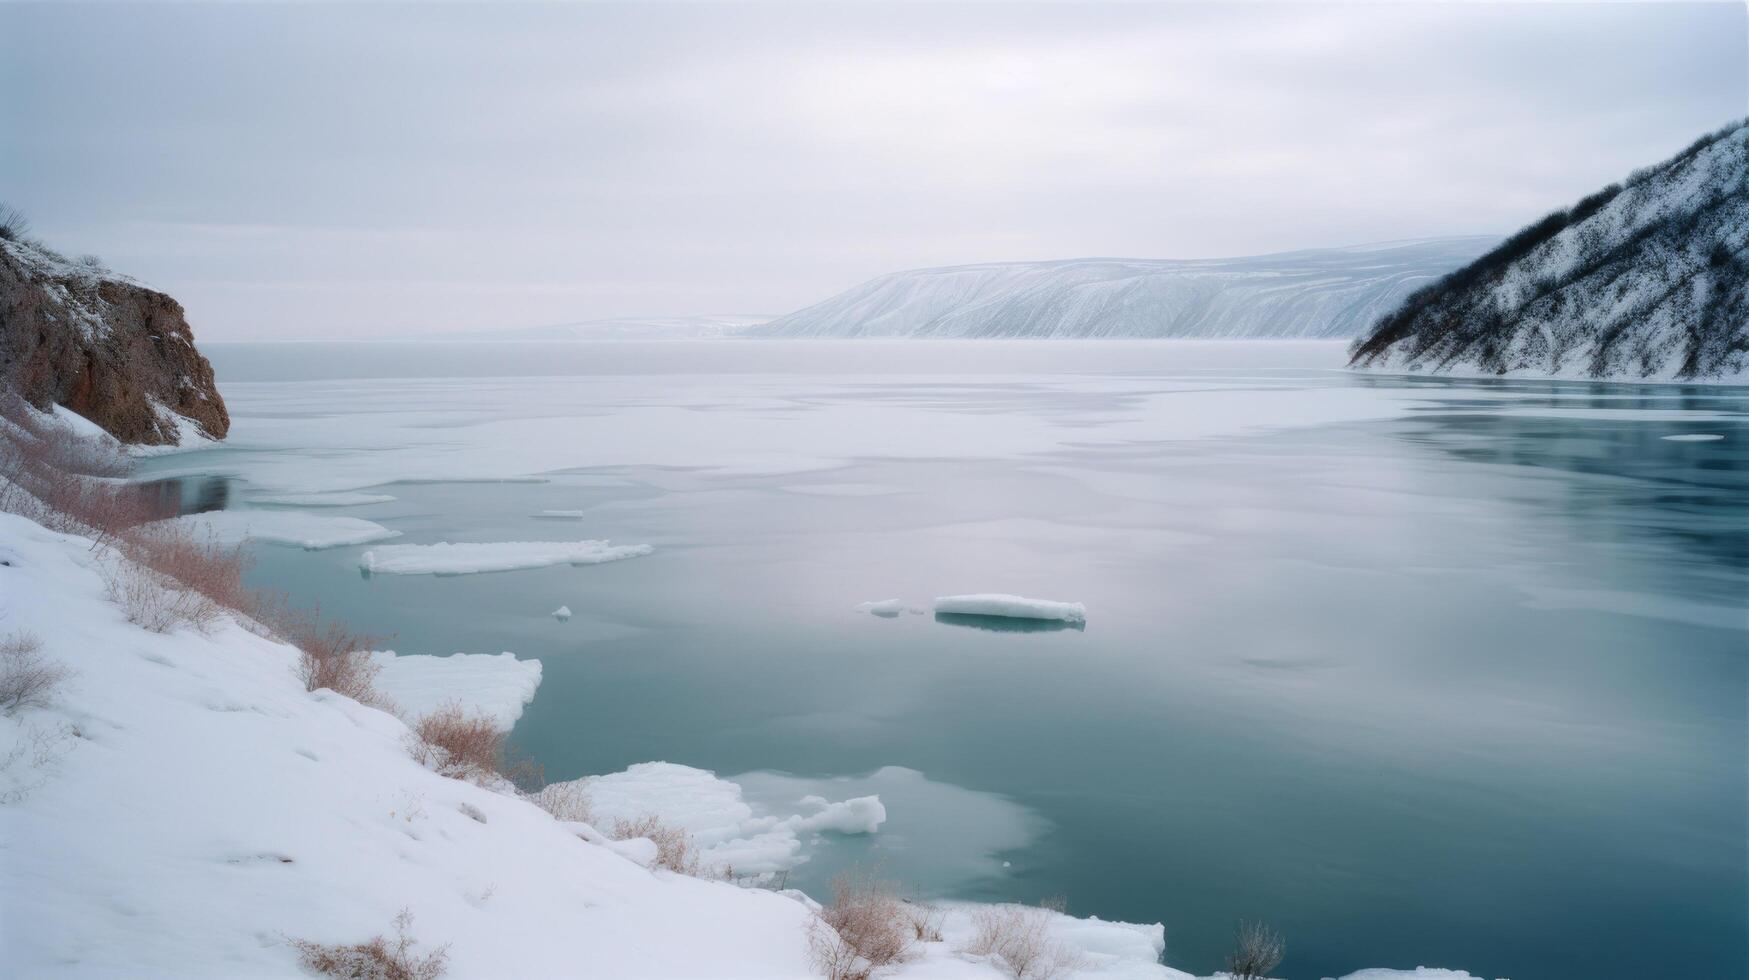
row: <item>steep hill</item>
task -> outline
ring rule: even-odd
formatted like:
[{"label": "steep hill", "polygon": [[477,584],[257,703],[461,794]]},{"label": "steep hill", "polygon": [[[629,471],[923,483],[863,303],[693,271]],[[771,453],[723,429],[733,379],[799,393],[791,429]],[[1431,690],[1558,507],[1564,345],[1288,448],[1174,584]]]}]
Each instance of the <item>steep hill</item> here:
[{"label": "steep hill", "polygon": [[1495,243],[1493,238],[1448,238],[1226,259],[1194,260],[1095,259],[989,264],[915,270],[880,277],[751,331],[753,335],[792,337],[1073,338],[1237,337],[1350,338],[1417,289],[1473,259]]},{"label": "steep hill", "polygon": [[92,421],[124,443],[153,445],[178,444],[193,422],[206,437],[223,438],[230,420],[209,364],[196,348],[182,309],[174,299],[106,269],[94,259],[69,260],[35,242],[0,236],[0,378],[39,410],[57,403]]},{"label": "steep hill", "polygon": [[1733,379],[1749,371],[1749,122],[1742,122],[1705,136],[1671,159],[1639,172],[1525,228],[1470,265],[1408,298],[1351,349],[1353,366],[1385,370],[1643,379]]}]

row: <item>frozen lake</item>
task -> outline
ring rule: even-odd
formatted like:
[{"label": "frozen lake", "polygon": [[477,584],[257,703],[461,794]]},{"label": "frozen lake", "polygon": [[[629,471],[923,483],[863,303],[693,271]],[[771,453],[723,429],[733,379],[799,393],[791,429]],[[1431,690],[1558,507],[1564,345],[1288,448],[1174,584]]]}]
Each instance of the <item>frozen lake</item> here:
[{"label": "frozen lake", "polygon": [[[190,505],[264,508],[263,498],[349,491],[345,507],[276,506],[320,518],[362,518],[401,533],[391,544],[609,539],[655,552],[611,563],[444,576],[359,573],[367,543],[314,550],[263,543],[255,576],[416,654],[508,651],[542,660],[545,678],[513,736],[557,780],[660,759],[734,775],[756,803],[880,793],[890,819],[877,835],[822,838],[791,880],[813,890],[845,863],[871,863],[926,895],[1031,901],[1062,894],[1075,914],[1166,924],[1170,964],[1211,972],[1240,917],[1269,920],[1289,938],[1285,976],[1334,976],[1362,966],[1450,965],[1495,978],[1738,976],[1746,960],[1746,702],[1749,662],[1749,388],[1376,378],[1340,372],[1341,345],[1296,343],[721,342],[651,344],[208,345],[236,425],[224,448],[153,458],[147,474],[179,478]],[[1085,603],[1085,629],[856,613],[857,603],[983,591]]]}]

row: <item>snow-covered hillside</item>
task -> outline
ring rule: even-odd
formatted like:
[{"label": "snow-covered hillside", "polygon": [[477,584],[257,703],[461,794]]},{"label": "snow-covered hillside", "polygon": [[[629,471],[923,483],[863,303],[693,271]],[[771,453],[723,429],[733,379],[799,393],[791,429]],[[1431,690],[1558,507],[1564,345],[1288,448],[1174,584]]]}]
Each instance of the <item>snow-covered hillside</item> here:
[{"label": "snow-covered hillside", "polygon": [[1526,228],[1471,265],[1409,299],[1352,348],[1354,366],[1383,370],[1562,376],[1596,378],[1730,380],[1749,373],[1749,121],[1706,136],[1672,158],[1640,172]]},{"label": "snow-covered hillside", "polygon": [[1169,338],[1344,338],[1354,336],[1413,292],[1475,258],[1496,242],[1489,237],[1435,239],[1226,259],[1191,260],[1095,259],[987,264],[908,271],[880,277],[750,331],[752,335],[794,337],[1057,338]]}]

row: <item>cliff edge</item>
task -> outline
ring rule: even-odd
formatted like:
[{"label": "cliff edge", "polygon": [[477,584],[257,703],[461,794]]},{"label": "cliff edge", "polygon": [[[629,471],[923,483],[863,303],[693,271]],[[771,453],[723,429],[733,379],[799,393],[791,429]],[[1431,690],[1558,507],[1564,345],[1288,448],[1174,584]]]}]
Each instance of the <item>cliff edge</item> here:
[{"label": "cliff edge", "polygon": [[93,422],[125,444],[177,445],[195,429],[216,440],[228,433],[229,417],[208,361],[197,350],[182,308],[173,298],[106,269],[94,258],[68,259],[34,241],[0,236],[0,377],[39,410],[57,403]]}]

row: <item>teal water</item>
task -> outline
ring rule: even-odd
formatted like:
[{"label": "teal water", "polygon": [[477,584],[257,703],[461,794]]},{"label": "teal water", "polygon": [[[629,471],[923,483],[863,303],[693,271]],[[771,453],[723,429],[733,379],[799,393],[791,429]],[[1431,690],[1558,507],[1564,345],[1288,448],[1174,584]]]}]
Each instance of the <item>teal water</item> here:
[{"label": "teal water", "polygon": [[[1334,976],[1365,966],[1444,965],[1498,978],[1740,976],[1748,959],[1745,849],[1749,666],[1749,389],[1379,378],[1336,372],[1339,346],[1287,344],[742,343],[214,346],[210,352],[237,425],[227,448],[153,459],[147,474],[179,478],[208,505],[249,506],[250,497],[279,490],[374,486],[394,502],[322,511],[383,522],[412,543],[600,537],[655,545],[654,556],[604,565],[445,577],[358,574],[359,549],[258,548],[255,576],[414,653],[508,650],[543,661],[544,682],[513,736],[557,780],[659,758],[736,775],[754,800],[880,793],[891,817],[879,835],[823,839],[791,881],[817,890],[839,866],[869,860],[926,895],[1029,901],[1062,894],[1075,914],[1167,924],[1169,964],[1212,972],[1238,918],[1267,919],[1288,937],[1287,978]],[[885,620],[851,611],[859,601],[997,590],[1088,604],[1085,630],[1002,631],[912,614]],[[542,509],[585,510],[575,523],[533,520]],[[536,474],[543,482],[457,482]]]}]

